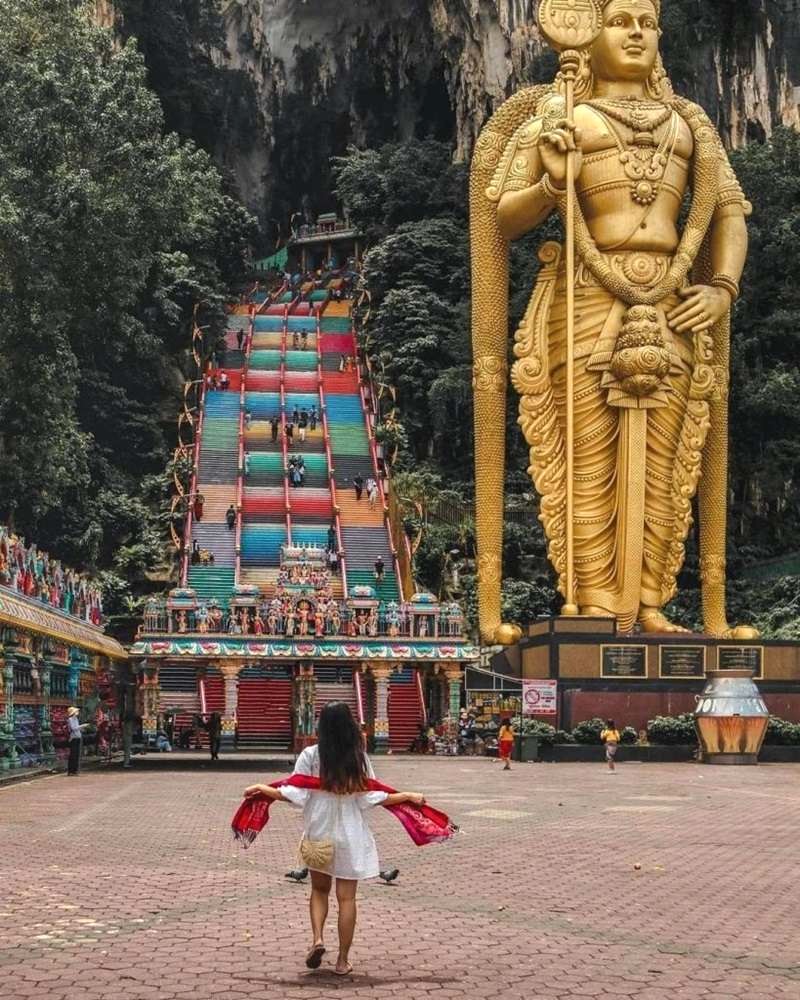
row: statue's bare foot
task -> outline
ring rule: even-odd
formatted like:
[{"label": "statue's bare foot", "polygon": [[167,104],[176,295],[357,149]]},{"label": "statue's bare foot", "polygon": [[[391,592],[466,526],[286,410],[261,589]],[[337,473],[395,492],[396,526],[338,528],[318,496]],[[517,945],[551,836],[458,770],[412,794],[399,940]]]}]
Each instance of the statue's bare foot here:
[{"label": "statue's bare foot", "polygon": [[689,633],[690,630],[669,621],[663,613],[657,609],[643,607],[640,611],[638,622],[643,633]]},{"label": "statue's bare foot", "polygon": [[733,639],[741,641],[748,641],[760,638],[760,633],[755,627],[742,625],[732,627],[726,623],[715,628],[709,627],[706,628],[707,633],[715,638],[726,639]]},{"label": "statue's bare foot", "polygon": [[582,606],[580,610],[581,616],[603,618],[614,618],[615,616],[612,612],[604,608],[597,606]]}]

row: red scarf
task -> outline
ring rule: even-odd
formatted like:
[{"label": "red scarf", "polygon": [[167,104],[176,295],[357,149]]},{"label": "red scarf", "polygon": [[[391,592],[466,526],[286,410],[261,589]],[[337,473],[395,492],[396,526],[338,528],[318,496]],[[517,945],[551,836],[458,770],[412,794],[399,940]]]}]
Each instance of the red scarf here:
[{"label": "red scarf", "polygon": [[[409,802],[398,805],[385,806],[402,824],[413,841],[419,846],[449,840],[458,829],[445,814],[426,804],[419,806]],[[272,800],[262,795],[257,795],[244,800],[238,809],[231,824],[235,839],[245,848],[249,847],[269,820],[269,810]],[[270,787],[279,788],[286,785],[313,790],[321,790],[320,778],[294,773],[288,778],[272,782]],[[367,779],[367,791],[382,791],[392,795],[396,790],[374,779]]]}]

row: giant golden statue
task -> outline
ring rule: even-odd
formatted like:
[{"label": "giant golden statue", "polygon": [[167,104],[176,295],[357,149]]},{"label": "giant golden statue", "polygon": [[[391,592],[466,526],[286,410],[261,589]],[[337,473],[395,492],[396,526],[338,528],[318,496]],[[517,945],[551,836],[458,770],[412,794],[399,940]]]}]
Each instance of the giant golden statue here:
[{"label": "giant golden statue", "polygon": [[513,643],[520,629],[501,622],[500,600],[508,318],[508,243],[539,226],[555,210],[566,222],[567,246],[549,242],[541,246],[539,278],[515,340],[512,380],[521,397],[519,422],[530,448],[530,472],[541,497],[541,517],[567,614],[614,616],[621,630],[678,631],[661,610],[675,593],[698,484],[704,629],[714,636],[751,637],[753,630],[729,628],[725,607],[727,421],[730,315],[746,255],[748,206],[712,123],[700,107],[674,94],[658,53],[660,0],[542,0],[539,17],[542,30],[561,52],[561,69],[554,83],[518,91],[491,119],[477,142],[471,173],[471,216],[479,618],[482,637],[487,642]]}]

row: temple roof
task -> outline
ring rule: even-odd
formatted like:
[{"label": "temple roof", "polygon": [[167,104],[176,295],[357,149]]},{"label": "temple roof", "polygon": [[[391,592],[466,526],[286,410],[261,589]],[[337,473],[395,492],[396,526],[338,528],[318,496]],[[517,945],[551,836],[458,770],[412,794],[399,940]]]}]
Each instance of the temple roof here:
[{"label": "temple roof", "polygon": [[99,628],[41,602],[26,597],[8,588],[0,586],[0,625],[22,629],[117,659],[127,659],[128,654],[122,645]]}]

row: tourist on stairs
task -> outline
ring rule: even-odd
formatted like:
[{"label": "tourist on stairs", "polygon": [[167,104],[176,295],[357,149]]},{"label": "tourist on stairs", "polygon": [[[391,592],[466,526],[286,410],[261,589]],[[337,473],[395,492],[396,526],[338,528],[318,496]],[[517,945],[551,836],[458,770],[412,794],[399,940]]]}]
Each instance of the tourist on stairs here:
[{"label": "tourist on stairs", "polygon": [[374,573],[376,581],[379,585],[383,582],[385,574],[385,565],[383,560],[380,556],[375,560],[374,567]]},{"label": "tourist on stairs", "polygon": [[373,768],[364,750],[361,732],[347,704],[333,701],[323,708],[318,721],[318,744],[304,750],[297,759],[292,777],[274,785],[255,784],[244,790],[246,799],[233,821],[234,833],[247,845],[268,820],[268,806],[273,801],[288,802],[303,809],[304,831],[300,846],[301,861],[311,872],[312,889],[310,904],[312,943],[305,960],[307,968],[318,969],[325,953],[324,930],[334,878],[339,909],[338,920],[339,948],[334,973],[345,977],[353,972],[349,957],[356,923],[356,897],[359,880],[378,877],[380,870],[376,845],[367,821],[368,811],[380,804],[396,814],[417,844],[448,840],[456,830],[445,816],[426,806],[423,794],[393,791],[375,781]]},{"label": "tourist on stairs", "polygon": [[364,485],[364,481],[360,474],[355,476],[353,480],[353,484],[356,496],[356,500],[360,501],[362,496]]},{"label": "tourist on stairs", "polygon": [[271,420],[271,439],[273,444],[277,442],[278,435],[280,424],[280,420],[278,416],[273,416]]},{"label": "tourist on stairs", "polygon": [[337,535],[335,522],[331,524],[327,532],[327,548],[329,552],[335,550],[337,545]]},{"label": "tourist on stairs", "polygon": [[366,484],[366,488],[370,509],[374,509],[375,507],[378,496],[378,489],[377,484],[374,478],[368,477]]},{"label": "tourist on stairs", "polygon": [[312,407],[309,419],[310,421],[310,429],[313,433],[316,429],[317,423],[319,418],[317,412],[316,405],[312,405]]},{"label": "tourist on stairs", "polygon": [[235,505],[231,504],[228,509],[225,516],[227,525],[230,531],[234,529],[236,522],[236,510]]}]

